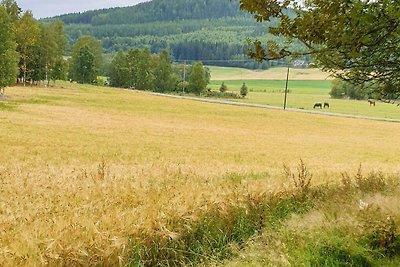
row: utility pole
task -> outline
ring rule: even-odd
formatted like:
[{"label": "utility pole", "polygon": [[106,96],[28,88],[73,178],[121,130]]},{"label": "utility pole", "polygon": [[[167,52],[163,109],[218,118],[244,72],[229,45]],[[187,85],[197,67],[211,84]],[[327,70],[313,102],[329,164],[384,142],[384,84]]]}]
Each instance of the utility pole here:
[{"label": "utility pole", "polygon": [[288,63],[287,72],[286,82],[285,89],[284,104],[284,111],[286,108],[287,101],[288,87],[289,74],[290,68],[290,63]]},{"label": "utility pole", "polygon": [[186,59],[184,62],[184,70],[183,77],[184,75],[183,80],[183,96],[185,93],[186,79]]}]

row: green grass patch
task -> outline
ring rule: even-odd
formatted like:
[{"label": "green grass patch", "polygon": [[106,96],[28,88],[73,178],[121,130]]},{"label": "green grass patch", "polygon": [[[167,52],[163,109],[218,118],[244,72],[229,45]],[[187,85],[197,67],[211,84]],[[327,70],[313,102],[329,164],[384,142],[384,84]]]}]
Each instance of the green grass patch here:
[{"label": "green grass patch", "polygon": [[[247,83],[246,84],[249,90],[249,93],[253,92],[274,93],[284,93],[285,89],[286,81],[284,80],[228,80],[224,81],[226,86],[228,87],[228,91],[239,92],[243,83]],[[301,94],[322,95],[329,94],[331,86],[331,81],[327,80],[319,81],[296,80],[289,82],[288,89],[292,93],[297,94]],[[218,90],[222,83],[222,81],[210,81],[209,87],[214,90]]]},{"label": "green grass patch", "polygon": [[3,111],[15,111],[17,106],[16,105],[15,103],[5,102],[0,102],[0,110]]}]

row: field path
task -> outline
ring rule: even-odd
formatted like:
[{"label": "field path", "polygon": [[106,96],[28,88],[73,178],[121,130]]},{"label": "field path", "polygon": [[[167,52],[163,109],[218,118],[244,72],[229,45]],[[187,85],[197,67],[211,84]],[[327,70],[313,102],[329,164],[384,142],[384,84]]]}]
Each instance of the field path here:
[{"label": "field path", "polygon": [[[139,93],[143,93],[152,95],[157,96],[175,98],[180,99],[184,99],[203,102],[222,104],[229,105],[261,108],[279,110],[284,110],[283,107],[274,106],[262,104],[257,104],[237,102],[233,101],[217,99],[210,99],[198,97],[185,96],[166,94],[151,92],[142,91],[134,90],[134,92]],[[309,110],[290,108],[286,108],[286,111],[291,112],[296,112],[314,114],[319,115],[339,117],[347,118],[360,119],[364,119],[369,120],[391,122],[400,123],[400,119],[392,119],[386,118],[365,116],[345,114],[340,113],[326,112],[319,111],[313,110]]]}]

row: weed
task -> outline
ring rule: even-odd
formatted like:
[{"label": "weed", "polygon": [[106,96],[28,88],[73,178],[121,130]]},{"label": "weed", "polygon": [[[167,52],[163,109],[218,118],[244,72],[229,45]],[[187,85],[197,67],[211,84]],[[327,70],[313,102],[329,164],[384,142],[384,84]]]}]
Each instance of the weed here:
[{"label": "weed", "polygon": [[365,211],[363,215],[364,225],[364,231],[366,234],[366,238],[367,242],[371,249],[375,251],[379,256],[387,257],[391,258],[400,255],[400,242],[397,231],[397,226],[392,216],[386,216],[381,213],[379,209],[370,208],[370,209]]},{"label": "weed", "polygon": [[372,172],[370,173],[366,176],[362,174],[362,168],[361,164],[360,164],[356,174],[355,179],[356,185],[358,189],[365,193],[372,192],[384,191],[386,187],[386,182],[383,174],[382,173],[378,173]]},{"label": "weed", "polygon": [[316,254],[312,259],[310,263],[311,266],[319,267],[323,266],[328,267],[355,266],[366,267],[373,266],[370,262],[365,256],[360,253],[355,253],[347,249],[339,244],[323,244],[318,246],[315,250]]},{"label": "weed", "polygon": [[297,167],[297,175],[291,171],[291,170],[288,166],[284,164],[283,169],[283,174],[286,179],[290,179],[293,183],[295,188],[296,193],[300,193],[300,196],[303,197],[307,196],[310,191],[312,177],[314,176],[309,172],[309,170],[301,158],[300,161]]},{"label": "weed", "polygon": [[376,250],[378,250],[383,256],[393,257],[400,254],[400,243],[397,236],[397,227],[392,217],[388,216],[385,220],[380,221],[374,228],[371,238],[371,247]]}]

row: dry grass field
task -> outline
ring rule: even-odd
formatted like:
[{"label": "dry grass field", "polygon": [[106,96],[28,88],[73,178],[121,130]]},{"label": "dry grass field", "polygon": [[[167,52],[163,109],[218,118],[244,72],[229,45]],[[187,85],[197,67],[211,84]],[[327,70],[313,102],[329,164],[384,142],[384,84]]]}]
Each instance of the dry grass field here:
[{"label": "dry grass field", "polygon": [[[276,67],[265,70],[256,70],[256,71],[247,69],[226,67],[221,67],[209,66],[213,81],[236,80],[285,80],[287,75],[287,68],[280,67]],[[330,73],[323,72],[319,69],[314,68],[310,69],[300,69],[290,68],[290,79],[293,80],[328,80],[332,79],[329,74]]]},{"label": "dry grass field", "polygon": [[400,172],[400,124],[396,123],[329,117],[319,115],[290,113],[280,111],[230,106],[153,96],[139,92],[62,83],[62,87],[47,88],[35,87],[15,87],[6,89],[7,97],[0,100],[0,131],[1,135],[0,158],[0,266],[17,266],[106,265],[126,264],[126,257],[130,252],[130,242],[141,234],[156,232],[174,238],[175,234],[165,226],[173,218],[191,221],[215,205],[222,207],[229,202],[239,202],[247,193],[258,194],[287,187],[287,181],[281,175],[283,163],[293,168],[301,158],[314,173],[314,183],[337,182],[344,171],[353,172],[361,164],[364,171]]}]

